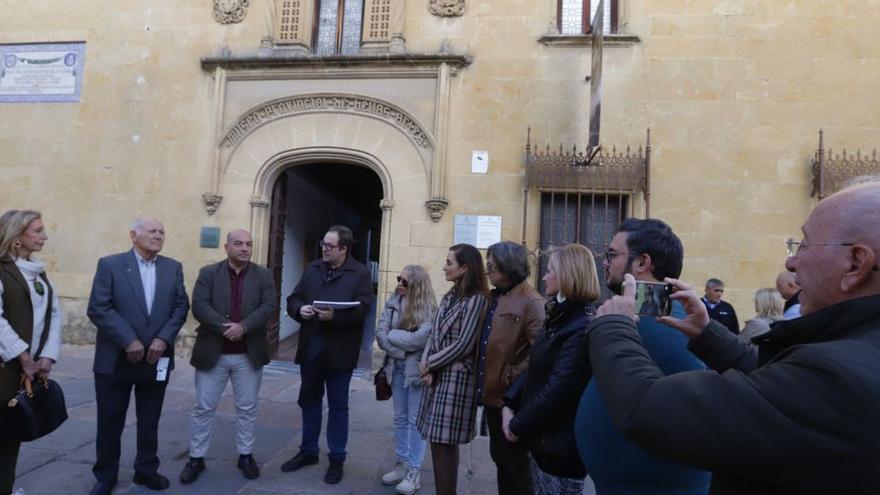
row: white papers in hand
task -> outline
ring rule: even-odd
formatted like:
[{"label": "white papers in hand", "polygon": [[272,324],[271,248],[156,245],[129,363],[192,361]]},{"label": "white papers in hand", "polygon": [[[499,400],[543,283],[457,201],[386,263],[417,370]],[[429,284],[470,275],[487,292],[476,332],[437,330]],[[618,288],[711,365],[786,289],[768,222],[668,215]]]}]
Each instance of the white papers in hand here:
[{"label": "white papers in hand", "polygon": [[166,357],[160,357],[157,363],[156,368],[156,381],[163,382],[161,381],[166,381],[167,377],[168,370],[170,362],[170,358]]}]

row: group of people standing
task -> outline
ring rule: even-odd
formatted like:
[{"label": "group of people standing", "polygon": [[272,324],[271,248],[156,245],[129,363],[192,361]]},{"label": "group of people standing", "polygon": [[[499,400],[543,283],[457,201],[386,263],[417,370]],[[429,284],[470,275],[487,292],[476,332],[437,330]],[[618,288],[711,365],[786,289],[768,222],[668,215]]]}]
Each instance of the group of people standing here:
[{"label": "group of people standing", "polygon": [[[673,230],[661,220],[624,220],[601,258],[607,287],[617,294],[595,308],[600,291],[594,255],[583,245],[566,245],[549,253],[542,298],[527,284],[530,264],[524,247],[507,241],[489,247],[485,264],[477,248],[462,244],[451,247],[442,270],[452,286],[437,305],[427,271],[418,266],[405,266],[382,313],[376,339],[389,356],[385,368],[393,384],[396,466],[381,479],[404,495],[419,490],[421,462],[430,443],[437,494],[456,494],[459,446],[475,437],[478,405],[484,405],[499,493],[579,494],[588,472],[600,494],[694,494],[721,493],[875,493],[880,482],[877,432],[880,427],[880,185],[873,183],[850,187],[819,202],[803,226],[803,240],[787,240],[786,270],[792,272],[799,317],[770,324],[770,330],[745,343],[710,315],[712,308],[680,279],[684,248]],[[118,473],[121,434],[131,391],[135,393],[138,427],[134,482],[159,491],[170,484],[158,471],[156,427],[173,358],[172,346],[189,308],[180,263],[158,255],[165,237],[161,222],[145,218],[131,226],[132,251],[100,259],[87,312],[98,329],[94,368],[98,416],[94,495],[111,493]],[[194,293],[193,313],[200,324],[192,361],[197,370],[190,456],[180,482],[193,483],[203,469],[214,409],[228,379],[232,380],[237,414],[238,467],[247,479],[260,476],[251,452],[260,372],[267,359],[264,327],[274,308],[275,289],[266,270],[249,262],[253,242],[245,231],[232,231],[226,239],[227,260],[201,269]],[[348,433],[348,388],[373,295],[368,271],[350,256],[351,230],[334,225],[322,239],[322,258],[310,264],[287,302],[287,312],[302,324],[296,360],[301,365],[303,432],[299,453],[281,467],[286,473],[317,463],[323,395],[326,389],[329,408],[327,434],[330,464],[324,478],[328,484],[341,481]],[[47,376],[57,358],[61,337],[57,296],[34,255],[48,238],[38,212],[13,210],[0,216],[0,359],[0,399],[7,400],[17,387],[19,376]],[[673,285],[671,315],[656,317],[635,316],[636,285],[640,281]],[[19,444],[0,439],[0,495],[11,492]],[[354,307],[340,310],[316,301],[353,301]]]},{"label": "group of people standing", "polygon": [[[490,443],[490,454],[497,468],[497,486],[500,494],[580,494],[588,471],[600,493],[638,493],[639,487],[651,487],[652,493],[707,493],[710,473],[656,459],[627,441],[615,428],[594,382],[584,332],[594,315],[594,304],[601,294],[595,257],[582,245],[566,245],[549,252],[543,297],[528,283],[531,263],[525,247],[507,240],[488,247],[485,264],[477,248],[463,244],[451,246],[443,270],[446,280],[453,283],[436,308],[428,274],[421,266],[406,266],[400,274],[395,292],[386,303],[376,331],[378,346],[388,354],[385,369],[393,388],[396,465],[380,479],[403,495],[411,495],[420,487],[419,472],[427,444],[431,448],[436,494],[456,494],[459,446],[472,440],[476,434],[477,406],[483,406]],[[620,294],[625,273],[640,280],[657,282],[680,274],[683,254],[680,240],[662,221],[630,219],[621,224],[602,260],[609,288]],[[666,374],[705,368],[687,349],[686,336],[663,327],[652,318],[642,318],[637,329]],[[676,302],[674,314],[681,316],[684,312]]]}]

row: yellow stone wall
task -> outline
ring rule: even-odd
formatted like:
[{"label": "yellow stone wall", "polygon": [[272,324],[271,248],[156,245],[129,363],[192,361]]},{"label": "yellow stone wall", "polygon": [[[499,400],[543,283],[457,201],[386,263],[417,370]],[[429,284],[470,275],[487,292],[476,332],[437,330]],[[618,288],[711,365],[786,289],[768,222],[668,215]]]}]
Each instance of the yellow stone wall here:
[{"label": "yellow stone wall", "polygon": [[[806,0],[793,2],[623,0],[623,33],[639,36],[638,43],[606,46],[602,136],[605,146],[643,145],[646,128],[652,128],[652,216],[667,220],[685,241],[685,278],[700,285],[710,275],[724,280],[742,322],[753,314],[750,300],[756,288],[771,285],[784,260],[783,239],[795,234],[812,205],[809,169],[820,126],[826,130],[826,144],[836,148],[872,148],[880,141],[880,50],[873,32],[880,13],[875,2]],[[260,40],[272,32],[270,0],[253,0],[243,23],[223,26],[211,19],[211,1],[179,0],[111,2],[104,0],[22,2],[3,1],[0,43],[86,41],[85,73],[81,103],[0,104],[0,169],[4,175],[0,208],[31,207],[42,210],[51,234],[44,256],[74,321],[80,315],[98,256],[128,248],[127,224],[133,217],[150,214],[164,220],[168,234],[165,253],[185,263],[188,290],[200,266],[223,256],[221,250],[198,248],[198,230],[201,225],[218,225],[225,231],[250,215],[225,197],[216,216],[207,216],[200,195],[210,189],[213,80],[198,62],[227,46],[234,55],[256,54]],[[590,46],[554,46],[538,42],[555,15],[555,0],[469,0],[463,17],[441,18],[429,14],[425,0],[409,0],[404,14],[407,51],[436,53],[446,41],[452,51],[472,55],[475,61],[453,78],[446,191],[450,206],[439,223],[432,223],[425,210],[405,213],[406,222],[392,223],[395,239],[410,239],[391,248],[398,254],[384,269],[394,273],[406,263],[419,262],[430,268],[438,288],[445,287],[439,270],[451,238],[455,213],[503,215],[503,237],[517,241],[521,238],[523,161],[527,126],[539,144],[585,144]],[[489,175],[470,174],[471,150],[486,149],[491,154]],[[535,247],[537,194],[530,197],[528,239]]]}]

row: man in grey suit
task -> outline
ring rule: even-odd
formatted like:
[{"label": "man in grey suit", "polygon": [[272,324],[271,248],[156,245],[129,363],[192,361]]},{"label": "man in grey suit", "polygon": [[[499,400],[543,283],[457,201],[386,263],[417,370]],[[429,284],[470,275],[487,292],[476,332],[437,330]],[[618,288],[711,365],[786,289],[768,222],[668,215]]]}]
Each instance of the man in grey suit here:
[{"label": "man in grey suit", "polygon": [[94,367],[97,410],[97,460],[92,469],[97,481],[91,495],[109,495],[117,481],[122,433],[132,389],[135,395],[137,422],[137,453],[134,465],[134,483],[156,490],[165,490],[169,485],[169,480],[158,472],[158,425],[168,378],[167,373],[173,366],[174,341],[187,316],[189,304],[185,290],[181,263],[160,255],[165,239],[164,227],[157,219],[143,218],[133,222],[130,232],[133,248],[126,252],[101,258],[98,263],[86,314],[97,327]]},{"label": "man in grey suit", "polygon": [[260,473],[252,454],[254,445],[258,398],[263,366],[270,361],[267,333],[267,324],[270,317],[277,309],[274,279],[270,270],[250,262],[253,251],[252,236],[246,230],[233,230],[227,236],[225,247],[227,259],[206,266],[201,269],[192,294],[192,314],[200,324],[190,363],[195,367],[196,403],[191,415],[192,434],[188,461],[180,475],[180,481],[184,484],[192,483],[205,468],[204,457],[209,449],[215,412],[228,380],[232,381],[237,424],[236,443],[239,456],[237,464],[246,479],[257,479]]}]

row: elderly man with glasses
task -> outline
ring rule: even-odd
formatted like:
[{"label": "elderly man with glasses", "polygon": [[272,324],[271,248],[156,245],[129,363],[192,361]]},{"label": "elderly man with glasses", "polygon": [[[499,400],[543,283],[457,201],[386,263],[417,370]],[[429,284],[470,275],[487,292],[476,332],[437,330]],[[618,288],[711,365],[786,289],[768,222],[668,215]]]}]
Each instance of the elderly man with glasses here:
[{"label": "elderly man with glasses", "polygon": [[[373,288],[370,274],[366,267],[351,256],[354,235],[348,227],[336,225],[329,228],[321,243],[322,257],[307,266],[301,279],[287,300],[287,313],[302,325],[295,360],[301,367],[301,385],[298,401],[302,411],[303,433],[298,454],[282,465],[282,471],[289,472],[318,463],[318,442],[321,430],[323,395],[326,386],[328,407],[327,438],[329,465],[323,480],[329,484],[337,484],[342,480],[348,433],[348,404],[349,386],[353,370],[357,364],[363,333],[364,323],[373,300]],[[315,306],[314,301],[345,302],[359,302],[355,307],[334,310],[331,306]]]},{"label": "elderly man with glasses", "polygon": [[757,350],[750,349],[710,317],[695,292],[681,281],[669,280],[680,289],[671,297],[683,303],[688,316],[662,320],[690,338],[690,349],[713,369],[663,376],[634,330],[634,279],[625,280],[623,295],[614,297],[597,310],[598,318],[588,327],[589,353],[600,391],[617,426],[634,442],[654,455],[712,471],[712,493],[821,493],[876,494],[880,485],[880,329],[880,182],[850,187],[819,202],[802,227],[803,241],[787,241],[789,257],[784,264],[800,287],[801,318],[776,323],[770,331],[754,339]]}]

